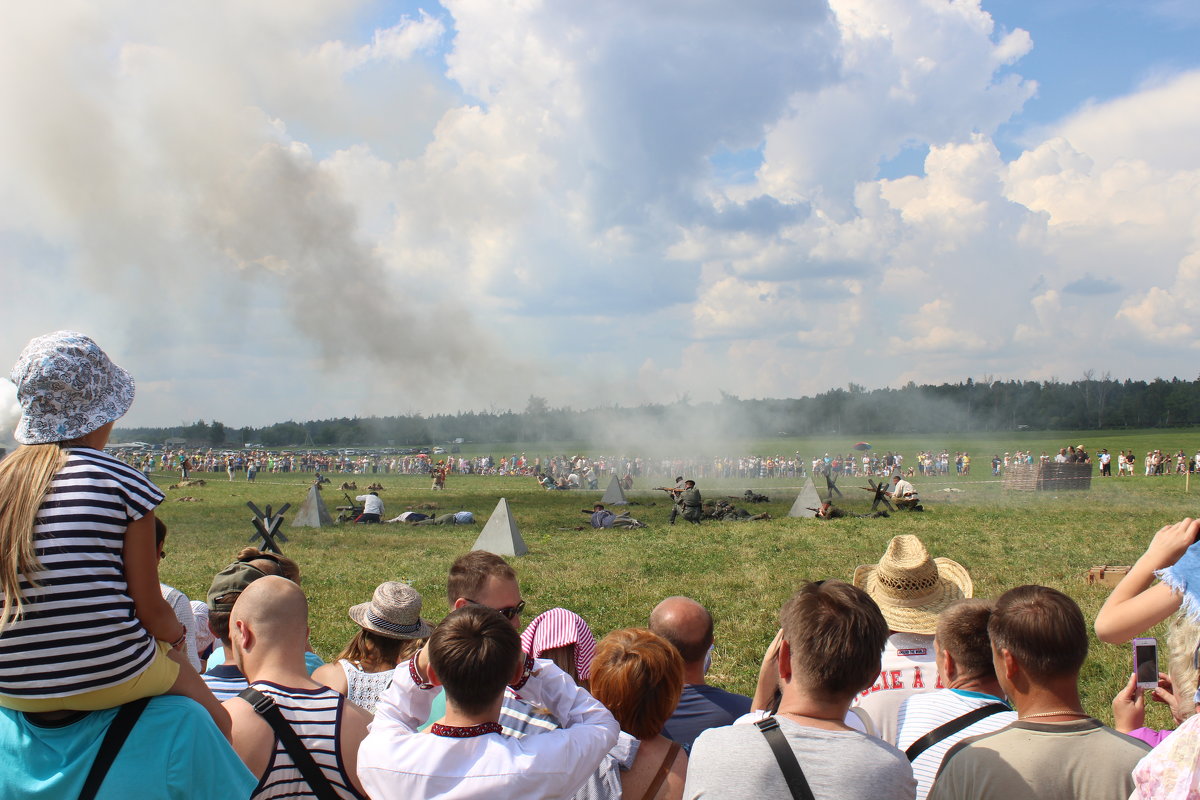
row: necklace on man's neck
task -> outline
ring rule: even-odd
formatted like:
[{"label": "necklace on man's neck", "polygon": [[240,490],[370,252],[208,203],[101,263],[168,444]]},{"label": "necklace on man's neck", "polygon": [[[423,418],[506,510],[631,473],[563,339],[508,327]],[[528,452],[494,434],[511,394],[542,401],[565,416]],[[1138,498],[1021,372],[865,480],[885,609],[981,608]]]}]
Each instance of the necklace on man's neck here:
[{"label": "necklace on man's neck", "polygon": [[779,710],[778,715],[793,717],[798,717],[811,720],[814,720],[842,724],[844,717],[826,717],[796,712]]},{"label": "necklace on man's neck", "polygon": [[1091,716],[1085,712],[1078,712],[1070,710],[1060,710],[1056,711],[1043,712],[1018,716],[1018,721],[1033,718],[1056,716],[1065,716],[1086,717]]}]

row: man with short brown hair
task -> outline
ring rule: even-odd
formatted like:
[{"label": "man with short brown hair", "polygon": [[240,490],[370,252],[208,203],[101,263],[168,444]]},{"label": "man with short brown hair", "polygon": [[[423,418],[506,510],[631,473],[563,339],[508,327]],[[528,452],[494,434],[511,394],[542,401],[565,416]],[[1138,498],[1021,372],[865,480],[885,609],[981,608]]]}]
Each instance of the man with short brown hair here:
[{"label": "man with short brown hair", "polygon": [[843,723],[853,698],[876,678],[889,628],[878,607],[864,591],[841,581],[805,584],[781,609],[782,638],[776,663],[783,695],[775,719],[764,724],[767,731],[745,724],[709,729],[696,740],[689,761],[684,798],[778,798],[784,800],[793,796],[768,738],[781,733],[796,758],[815,799],[824,800],[913,800],[915,785],[910,766],[901,753],[881,740],[851,729]]},{"label": "man with short brown hair", "polygon": [[[450,608],[454,610],[470,602],[477,602],[486,605],[479,597],[494,592],[515,593],[515,601],[507,608],[514,608],[519,602],[522,609],[524,604],[520,600],[516,573],[503,557],[485,550],[473,550],[456,559],[450,569],[447,584],[447,597]],[[514,619],[519,620],[520,612],[519,608]],[[504,615],[510,619],[515,616]]]},{"label": "man with short brown hair", "polygon": [[[360,750],[358,773],[369,795],[376,800],[439,798],[556,798],[572,796],[615,743],[620,728],[608,710],[549,660],[525,658],[514,626],[498,611],[479,604],[467,604],[452,611],[433,633],[421,656],[398,666],[392,683],[381,697],[371,729]],[[564,727],[521,739],[503,735],[499,720],[506,687],[511,684],[554,713]],[[445,686],[446,714],[423,735],[416,731],[430,713],[435,685]],[[425,678],[415,667],[422,661]]]},{"label": "man with short brown hair", "polygon": [[[525,603],[521,595],[516,573],[504,558],[488,551],[473,550],[457,558],[449,570],[447,585],[448,603],[452,611],[471,605],[479,605],[497,610],[515,629],[519,629]],[[507,691],[499,719],[506,735],[519,737],[557,728],[556,722],[550,716],[536,711],[513,691]],[[436,719],[445,709],[445,695],[439,692],[434,702],[432,719]],[[418,664],[419,671],[424,669],[424,661]]]},{"label": "man with short brown hair", "polygon": [[987,627],[997,680],[1018,713],[1018,720],[1002,730],[959,741],[946,755],[928,798],[932,800],[1008,800],[1015,797],[1061,800],[1125,800],[1133,790],[1132,770],[1149,748],[1145,743],[1110,729],[1083,711],[1078,692],[1078,676],[1088,651],[1087,626],[1077,604],[1065,594],[1047,587],[1026,585],[1008,591],[997,600]]},{"label": "man with short brown hair", "polygon": [[956,743],[966,738],[998,730],[1016,720],[1016,715],[1002,698],[1004,693],[996,679],[987,627],[994,603],[980,599],[967,599],[956,602],[939,615],[934,650],[940,682],[947,688],[913,694],[902,703],[892,730],[896,731],[894,744],[905,752],[913,766],[918,800],[926,798],[946,752]]}]

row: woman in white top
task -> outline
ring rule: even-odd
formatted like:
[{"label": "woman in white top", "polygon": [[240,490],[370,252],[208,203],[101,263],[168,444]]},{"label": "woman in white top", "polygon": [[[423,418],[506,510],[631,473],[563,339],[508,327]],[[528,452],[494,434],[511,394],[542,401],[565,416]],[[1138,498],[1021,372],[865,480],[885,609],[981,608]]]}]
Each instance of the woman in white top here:
[{"label": "woman in white top", "polygon": [[349,617],[361,627],[338,657],[335,663],[321,666],[312,675],[313,679],[337,691],[362,708],[373,714],[379,696],[391,682],[396,665],[407,661],[421,649],[431,632],[430,625],[420,617],[422,602],[420,594],[408,584],[391,581],[377,587],[370,602],[357,605],[349,609]]}]

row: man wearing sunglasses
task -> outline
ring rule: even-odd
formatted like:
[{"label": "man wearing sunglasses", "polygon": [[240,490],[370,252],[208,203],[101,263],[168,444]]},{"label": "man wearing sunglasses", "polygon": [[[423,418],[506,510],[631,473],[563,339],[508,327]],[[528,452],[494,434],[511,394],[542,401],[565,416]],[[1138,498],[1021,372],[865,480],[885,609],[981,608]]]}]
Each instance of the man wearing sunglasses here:
[{"label": "man wearing sunglasses", "polygon": [[[451,612],[470,604],[495,609],[519,631],[525,603],[522,598],[515,571],[501,556],[483,550],[474,550],[458,558],[450,568],[447,586],[447,598]],[[507,689],[505,693],[499,721],[505,735],[518,738],[559,727],[551,716],[535,712],[530,704],[521,699],[513,690]],[[427,729],[445,713],[445,695],[439,692],[423,730]],[[422,676],[427,675],[427,654],[423,651],[418,655],[417,668]]]}]

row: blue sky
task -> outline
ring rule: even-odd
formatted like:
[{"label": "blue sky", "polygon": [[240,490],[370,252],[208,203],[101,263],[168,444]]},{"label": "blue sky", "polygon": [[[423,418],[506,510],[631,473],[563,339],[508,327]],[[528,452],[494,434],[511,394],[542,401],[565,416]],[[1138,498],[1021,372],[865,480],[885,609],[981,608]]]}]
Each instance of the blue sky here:
[{"label": "blue sky", "polygon": [[[30,337],[62,326],[88,331],[140,380],[130,424],[219,419],[231,425],[342,415],[521,407],[531,393],[563,406],[670,401],[680,396],[796,396],[854,382],[869,387],[976,377],[1073,379],[1087,370],[1135,378],[1194,374],[1200,309],[1200,63],[1194,43],[1200,16],[1189,3],[892,0],[643,2],[447,0],[444,4],[276,1],[206,7],[6,7],[0,36],[0,135],[0,263],[12,289],[0,299],[0,350],[12,360]],[[14,421],[12,401],[0,396],[0,430]]]}]

